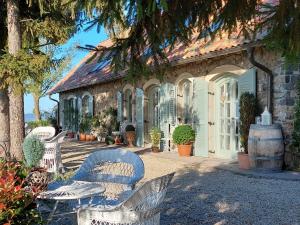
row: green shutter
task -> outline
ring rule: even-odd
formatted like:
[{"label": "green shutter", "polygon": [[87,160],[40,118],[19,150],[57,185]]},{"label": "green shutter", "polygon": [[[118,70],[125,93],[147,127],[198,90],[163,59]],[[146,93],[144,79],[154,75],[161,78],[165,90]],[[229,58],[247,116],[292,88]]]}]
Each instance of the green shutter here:
[{"label": "green shutter", "polygon": [[176,86],[172,84],[169,84],[169,102],[169,121],[171,126],[174,127],[175,127],[176,123],[176,97],[177,95],[176,90]]},{"label": "green shutter", "polygon": [[208,155],[208,82],[202,79],[198,78],[197,78],[193,80],[193,102],[192,100],[193,108],[193,126],[196,132],[196,139],[194,145],[194,155],[196,156],[200,156],[207,157]]},{"label": "green shutter", "polygon": [[241,75],[238,81],[238,88],[239,98],[243,93],[247,92],[252,93],[255,95],[256,95],[256,70],[253,68],[248,70],[243,74]]},{"label": "green shutter", "polygon": [[164,151],[169,150],[169,126],[168,119],[169,121],[169,116],[168,109],[169,111],[168,92],[168,84],[165,83],[161,85],[160,90],[160,104],[159,102],[160,117],[159,122],[160,120],[160,129],[162,132],[162,140],[161,149]]},{"label": "green shutter", "polygon": [[123,120],[123,93],[119,91],[118,90],[117,95],[117,120],[118,122],[122,122]]},{"label": "green shutter", "polygon": [[138,88],[136,90],[136,146],[141,147],[145,146],[144,145],[144,93],[142,89]]}]

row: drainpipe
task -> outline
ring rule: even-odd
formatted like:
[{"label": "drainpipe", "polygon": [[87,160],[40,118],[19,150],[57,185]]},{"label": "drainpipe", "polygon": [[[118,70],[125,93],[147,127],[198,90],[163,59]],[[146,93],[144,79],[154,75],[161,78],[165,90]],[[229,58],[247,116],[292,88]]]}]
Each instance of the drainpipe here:
[{"label": "drainpipe", "polygon": [[60,124],[60,106],[59,101],[51,97],[51,93],[49,96],[49,99],[57,103],[57,126],[59,130]]},{"label": "drainpipe", "polygon": [[268,68],[264,65],[263,65],[255,60],[254,55],[255,47],[253,46],[254,47],[249,47],[247,48],[248,58],[251,64],[255,66],[265,72],[268,76],[268,85],[267,102],[267,106],[270,113],[274,112],[273,111],[273,72]]}]

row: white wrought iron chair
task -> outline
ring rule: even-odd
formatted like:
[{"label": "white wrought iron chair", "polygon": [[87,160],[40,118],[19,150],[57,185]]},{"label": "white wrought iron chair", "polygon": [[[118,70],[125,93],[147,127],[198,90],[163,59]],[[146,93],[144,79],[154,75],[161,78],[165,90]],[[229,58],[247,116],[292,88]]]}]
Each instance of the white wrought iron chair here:
[{"label": "white wrought iron chair", "polygon": [[61,167],[62,168],[63,168],[61,156],[61,144],[63,141],[67,133],[67,131],[63,131],[49,141],[43,141],[45,146],[45,150],[42,160],[41,158],[40,166],[46,168],[48,172],[52,172],[57,173]]},{"label": "white wrought iron chair", "polygon": [[148,181],[141,186],[136,190],[131,193],[124,201],[117,205],[113,207],[104,207],[101,205],[90,206],[85,208],[80,208],[77,213],[78,221],[78,225],[147,225],[160,225],[160,212],[159,208],[165,197],[167,190],[167,188],[171,181],[175,173],[172,173],[167,175]]},{"label": "white wrought iron chair", "polygon": [[37,127],[32,130],[27,136],[27,137],[31,136],[35,136],[42,140],[42,141],[49,140],[55,136],[56,131],[54,127],[49,126],[46,126],[42,127]]}]

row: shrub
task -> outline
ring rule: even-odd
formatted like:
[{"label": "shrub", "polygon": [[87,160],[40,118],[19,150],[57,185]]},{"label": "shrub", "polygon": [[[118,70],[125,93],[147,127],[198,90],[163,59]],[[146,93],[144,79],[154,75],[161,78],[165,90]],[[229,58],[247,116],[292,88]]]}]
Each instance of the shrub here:
[{"label": "shrub", "polygon": [[243,93],[240,97],[240,136],[241,146],[246,154],[248,153],[248,139],[250,127],[251,124],[255,123],[255,118],[257,111],[257,102],[256,98],[253,94],[246,92],[247,93]]},{"label": "shrub", "polygon": [[0,220],[0,224],[14,225],[41,224],[42,222],[34,202],[34,195],[26,187],[26,178],[28,174],[29,169],[25,167],[22,163],[16,162],[10,162],[0,161]]},{"label": "shrub", "polygon": [[173,139],[174,143],[178,145],[185,144],[189,144],[195,140],[195,132],[191,126],[189,125],[180,125],[176,127],[173,133]]},{"label": "shrub", "polygon": [[300,81],[298,81],[297,85],[297,89],[298,95],[296,104],[294,110],[295,110],[294,117],[294,127],[292,135],[292,140],[293,150],[297,152],[300,152]]},{"label": "shrub", "polygon": [[159,146],[161,137],[161,133],[160,129],[155,127],[156,128],[152,128],[150,132],[150,136],[151,140],[153,146],[155,147]]},{"label": "shrub", "polygon": [[126,132],[135,131],[135,127],[132,125],[127,125],[125,129]]},{"label": "shrub", "polygon": [[47,126],[51,125],[50,121],[46,120],[39,120],[35,121],[31,121],[27,123],[29,128],[32,129],[36,128],[37,127],[43,126]]},{"label": "shrub", "polygon": [[23,145],[23,150],[26,162],[27,165],[31,167],[38,166],[39,163],[43,156],[45,147],[44,146],[44,145],[38,137],[34,136],[30,136],[30,137],[25,138]]},{"label": "shrub", "polygon": [[92,122],[92,117],[88,116],[83,116],[85,117],[82,117],[79,127],[79,129],[80,133],[89,133],[91,132]]}]

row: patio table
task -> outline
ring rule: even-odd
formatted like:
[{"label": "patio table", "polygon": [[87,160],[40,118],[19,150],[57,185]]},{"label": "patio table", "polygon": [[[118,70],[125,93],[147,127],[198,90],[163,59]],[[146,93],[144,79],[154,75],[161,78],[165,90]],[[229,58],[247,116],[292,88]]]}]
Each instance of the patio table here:
[{"label": "patio table", "polygon": [[[89,203],[90,204],[92,203],[94,196],[98,196],[104,192],[105,188],[98,182],[73,181],[72,183],[65,185],[63,185],[54,190],[51,190],[40,193],[37,198],[41,200],[55,200],[55,203],[53,208],[47,220],[47,225],[52,220],[54,216],[56,216],[68,214],[75,213],[77,209],[81,204],[81,199],[83,199],[90,198]],[[61,213],[54,215],[57,209],[58,203],[61,202],[66,202],[71,200],[77,200],[78,202],[78,207],[73,208],[73,211],[72,211],[65,213]]]}]

